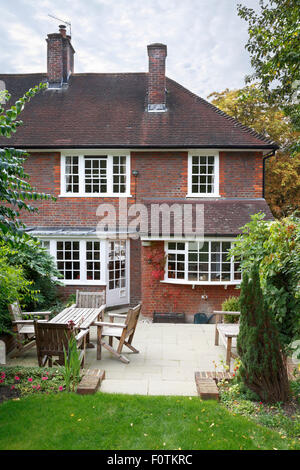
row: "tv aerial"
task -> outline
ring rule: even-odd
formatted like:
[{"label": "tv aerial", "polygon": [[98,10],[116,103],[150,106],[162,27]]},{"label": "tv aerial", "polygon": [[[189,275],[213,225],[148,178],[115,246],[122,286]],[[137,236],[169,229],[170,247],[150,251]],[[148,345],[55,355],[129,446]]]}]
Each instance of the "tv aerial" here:
[{"label": "tv aerial", "polygon": [[48,16],[65,24],[69,27],[69,30],[70,36],[72,35],[71,32],[71,22],[64,20],[61,19],[54,16],[50,14],[48,14]]}]

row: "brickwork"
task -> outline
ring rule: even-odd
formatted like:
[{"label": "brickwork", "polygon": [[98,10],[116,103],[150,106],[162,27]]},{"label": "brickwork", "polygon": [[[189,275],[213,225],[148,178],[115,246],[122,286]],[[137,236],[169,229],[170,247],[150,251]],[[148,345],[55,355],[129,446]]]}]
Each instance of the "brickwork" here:
[{"label": "brickwork", "polygon": [[66,36],[65,31],[60,29],[60,33],[48,34],[47,40],[47,71],[48,79],[49,83],[57,84],[66,83],[68,80],[69,76],[74,70],[74,50],[71,44],[71,40],[70,36]]},{"label": "brickwork", "polygon": [[[96,214],[97,207],[102,203],[113,203],[118,214],[119,198],[78,197],[60,197],[60,154],[56,152],[32,153],[25,164],[25,171],[30,174],[32,186],[41,192],[50,193],[57,197],[56,202],[48,201],[42,201],[32,202],[40,208],[38,214],[23,213],[23,221],[28,225],[62,227],[80,226],[95,227],[100,219]],[[195,286],[194,290],[190,285],[176,285],[153,282],[151,286],[148,285],[151,280],[151,265],[141,257],[141,249],[144,254],[147,248],[141,247],[140,240],[131,240],[130,258],[130,281],[131,303],[135,304],[141,300],[143,301],[143,314],[152,315],[154,311],[161,312],[172,311],[175,306],[168,305],[168,298],[177,297],[176,311],[192,315],[198,312],[210,313],[215,309],[220,309],[222,301],[229,296],[238,294],[233,285],[226,289],[222,286]],[[146,197],[169,198],[185,198],[187,191],[187,152],[131,152],[131,170],[137,170],[139,174],[135,177],[131,175],[131,198],[128,198],[128,206],[134,203],[141,203]],[[261,154],[255,154],[248,152],[220,152],[220,192],[222,196],[231,197],[261,197],[262,181],[262,161]],[[96,286],[65,286],[63,296],[67,297],[78,288],[92,290]],[[205,301],[200,298],[204,294],[209,298]]]},{"label": "brickwork", "polygon": [[165,93],[166,86],[165,65],[165,61],[167,53],[167,47],[162,44],[152,44],[148,46],[149,64],[148,87],[148,105],[161,104],[166,104],[166,91]]},{"label": "brickwork", "polygon": [[263,169],[263,161],[261,152],[220,152],[220,195],[225,197],[254,198],[261,198],[263,189],[262,187]]},{"label": "brickwork", "polygon": [[[202,312],[208,314],[212,314],[213,310],[221,310],[221,305],[224,300],[230,296],[239,296],[239,291],[233,286],[228,286],[226,290],[224,286],[208,285],[195,285],[194,289],[191,285],[163,283],[153,277],[154,266],[148,262],[149,255],[153,249],[160,251],[163,255],[164,249],[164,242],[153,242],[151,247],[142,247],[141,264],[142,290],[142,298],[143,302],[142,313],[146,316],[152,316],[154,312],[169,313],[173,312],[186,314],[186,320],[193,323],[193,317],[195,313]],[[201,298],[202,295],[208,296],[206,301]]]}]

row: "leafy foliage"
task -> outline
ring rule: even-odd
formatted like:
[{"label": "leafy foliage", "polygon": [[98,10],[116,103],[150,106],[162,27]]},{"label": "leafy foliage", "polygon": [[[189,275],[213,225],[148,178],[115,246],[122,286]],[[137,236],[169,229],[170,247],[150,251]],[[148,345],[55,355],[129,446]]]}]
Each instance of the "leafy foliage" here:
[{"label": "leafy foliage", "polygon": [[[24,226],[18,219],[21,210],[26,210],[30,212],[34,212],[38,210],[27,202],[40,199],[55,199],[52,196],[34,191],[27,179],[28,175],[24,171],[23,164],[28,154],[22,150],[18,150],[13,148],[0,149],[0,201],[4,202],[0,207],[0,237],[7,239],[12,243],[11,237],[19,236],[23,236],[28,239],[28,235],[24,234]],[[18,127],[22,124],[22,120],[17,120],[17,118],[24,108],[25,104],[40,91],[45,89],[47,85],[42,83],[37,86],[29,90],[12,106],[8,110],[0,104],[0,135],[9,138],[15,133]],[[1,97],[6,104],[11,96],[7,91],[3,91]]]},{"label": "leafy foliage", "polygon": [[64,355],[65,367],[63,373],[67,391],[75,391],[76,387],[80,380],[80,366],[81,368],[80,354],[77,348],[77,342],[73,332],[68,340],[68,344],[67,351],[64,347]]},{"label": "leafy foliage", "polygon": [[221,92],[213,92],[208,97],[213,104],[229,115],[233,117],[246,126],[252,128],[257,132],[265,137],[278,143],[283,150],[289,149],[297,140],[298,134],[294,129],[289,118],[285,116],[281,106],[277,103],[269,103],[260,88],[258,83],[246,86],[240,89],[235,89],[231,90],[227,89]]},{"label": "leafy foliage", "polygon": [[247,78],[248,81],[259,79],[261,89],[269,101],[284,104],[286,112],[292,119],[296,128],[300,128],[299,98],[295,96],[300,88],[300,50],[299,46],[300,32],[300,5],[299,0],[260,0],[260,12],[238,4],[238,15],[248,22],[249,39],[245,47],[249,51],[252,65],[255,71],[253,75]]},{"label": "leafy foliage", "polygon": [[65,390],[64,373],[63,367],[57,367],[52,369],[39,367],[30,367],[18,366],[14,367],[8,366],[9,367],[0,366],[0,379],[2,376],[2,381],[0,385],[0,392],[2,387],[8,387],[16,391],[23,397],[34,394],[43,393],[53,393]]},{"label": "leafy foliage", "polygon": [[239,373],[242,380],[246,386],[260,397],[263,401],[275,403],[276,402],[284,402],[288,399],[289,393],[289,388],[286,365],[282,356],[278,333],[272,313],[266,304],[261,290],[258,268],[254,265],[251,270],[250,275],[244,272],[241,288],[241,308],[240,329],[237,341],[237,347],[241,362]]},{"label": "leafy foliage", "polygon": [[243,124],[254,129],[255,131],[279,144],[281,148],[274,156],[266,160],[265,197],[274,215],[278,217],[286,216],[299,209],[300,201],[300,152],[293,151],[299,137],[299,133],[294,129],[290,118],[286,117],[282,108],[276,103],[269,103],[260,89],[257,83],[235,90],[231,90],[227,89],[219,93],[215,92],[209,95],[213,104]]},{"label": "leafy foliage", "polygon": [[10,331],[11,321],[8,309],[8,305],[18,299],[22,303],[25,297],[29,298],[29,297],[33,298],[36,293],[31,288],[33,283],[26,278],[23,269],[19,264],[12,266],[9,261],[10,256],[14,256],[18,253],[9,247],[0,242],[0,333],[6,332],[6,333]]},{"label": "leafy foliage", "polygon": [[[233,296],[231,296],[225,300],[222,304],[222,308],[221,306],[222,311],[229,311],[234,312],[240,311],[240,301],[239,297]],[[225,315],[224,318],[224,322],[227,323],[236,323],[240,320],[238,316],[230,315]]]},{"label": "leafy foliage", "polygon": [[260,213],[252,216],[251,221],[243,227],[242,234],[238,236],[230,252],[230,256],[234,256],[241,260],[241,268],[244,274],[249,276],[254,266],[259,268],[261,286],[266,303],[275,321],[280,334],[280,342],[283,349],[287,351],[291,342],[300,337],[300,298],[298,285],[300,277],[300,221],[295,215],[271,222],[264,221],[264,214]]},{"label": "leafy foliage", "polygon": [[[25,277],[31,281],[31,285],[28,290],[29,295],[25,295],[24,300],[26,307],[29,311],[40,309],[48,309],[55,304],[57,297],[57,286],[61,284],[58,280],[61,276],[57,268],[53,258],[46,249],[42,248],[39,241],[34,239],[25,240],[22,238],[15,241],[16,248],[8,257],[10,264],[13,266],[17,264],[22,266]],[[33,299],[30,293],[31,290],[35,291],[35,296]]]}]

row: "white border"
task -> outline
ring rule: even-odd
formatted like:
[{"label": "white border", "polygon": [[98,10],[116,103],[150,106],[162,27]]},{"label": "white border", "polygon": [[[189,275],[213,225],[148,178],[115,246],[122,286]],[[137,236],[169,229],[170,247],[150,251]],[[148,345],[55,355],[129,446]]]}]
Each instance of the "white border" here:
[{"label": "white border", "polygon": [[[168,249],[167,245],[169,242],[180,243],[187,243],[190,241],[183,239],[173,239],[164,241],[164,255],[166,256],[166,260],[164,272],[164,279],[160,281],[160,283],[189,285],[193,286],[198,285],[212,285],[216,286],[239,285],[241,284],[242,280],[218,281],[190,281],[187,279],[169,279],[167,276],[168,273],[167,268],[167,261]],[[213,241],[222,242],[234,242],[235,238],[229,237],[228,238],[222,237],[204,237],[206,238],[190,240],[195,242],[200,241],[215,242]],[[233,256],[231,262],[231,267],[230,273],[231,280],[234,275],[233,267],[234,269]],[[187,266],[189,257],[185,256],[185,278],[188,274]],[[185,255],[187,255],[187,249],[185,244]],[[209,266],[210,262],[211,252],[209,252]]]},{"label": "white border", "polygon": [[[196,149],[192,151],[189,151],[188,156],[188,173],[187,177],[188,181],[188,192],[186,196],[188,198],[198,198],[216,197],[220,197],[219,190],[219,151],[213,150],[207,150],[203,149],[199,150]],[[192,156],[212,156],[215,158],[214,163],[215,161],[214,168],[214,193],[192,193]]]},{"label": "white border", "polygon": [[[102,150],[78,151],[72,149],[69,151],[65,151],[61,152],[60,163],[60,193],[58,197],[85,198],[111,198],[115,197],[118,198],[122,197],[127,198],[132,197],[130,193],[131,187],[131,160],[129,151],[123,152],[112,151],[106,152]],[[85,156],[103,156],[107,156],[107,187],[108,191],[105,193],[84,193],[84,167],[83,165]],[[67,156],[78,156],[79,172],[79,193],[70,193],[65,191],[65,160]],[[126,156],[126,193],[115,193],[112,191],[113,185],[112,160],[114,156]]]}]

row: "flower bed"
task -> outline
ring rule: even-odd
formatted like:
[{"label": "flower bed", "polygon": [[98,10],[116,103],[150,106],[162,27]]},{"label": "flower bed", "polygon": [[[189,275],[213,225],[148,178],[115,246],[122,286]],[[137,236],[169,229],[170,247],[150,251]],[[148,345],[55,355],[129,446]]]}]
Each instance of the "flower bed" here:
[{"label": "flower bed", "polygon": [[0,402],[6,399],[14,398],[15,399],[24,396],[39,393],[50,393],[61,392],[65,390],[65,382],[62,367],[53,368],[25,367],[19,366],[17,367],[0,367]]},{"label": "flower bed", "polygon": [[257,423],[273,429],[280,433],[282,439],[289,438],[300,440],[300,377],[298,372],[294,380],[290,381],[290,395],[289,400],[285,403],[276,403],[272,404],[264,403],[252,392],[244,386],[239,376],[239,371],[240,363],[237,359],[235,365],[231,380],[225,379],[216,382],[219,389],[220,401],[234,415],[242,415],[252,419]]}]

